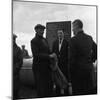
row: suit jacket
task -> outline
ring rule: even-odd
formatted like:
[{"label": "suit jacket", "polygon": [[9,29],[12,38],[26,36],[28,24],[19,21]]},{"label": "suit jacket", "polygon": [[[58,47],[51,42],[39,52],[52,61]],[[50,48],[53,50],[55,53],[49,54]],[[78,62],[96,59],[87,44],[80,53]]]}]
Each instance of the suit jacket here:
[{"label": "suit jacket", "polygon": [[59,40],[58,39],[54,41],[52,49],[52,52],[56,53],[58,60],[58,65],[62,72],[66,77],[68,79],[69,78],[68,75],[69,71],[68,73],[68,42],[64,39],[62,43],[62,45],[59,53]]},{"label": "suit jacket", "polygon": [[71,39],[70,44],[70,67],[71,77],[73,88],[73,90],[78,88],[79,89],[87,91],[93,89],[95,79],[94,81],[94,72],[93,63],[97,58],[97,46],[93,40],[92,37],[86,34],[82,31],[79,31],[81,32],[77,32],[79,33]]},{"label": "suit jacket", "polygon": [[[78,66],[80,64],[84,64],[93,63],[97,58],[97,46],[93,40],[92,37],[86,34],[82,31],[80,31],[77,35],[72,38],[70,42],[70,56],[71,60],[70,58],[71,66],[73,64]],[[80,65],[79,67],[81,67]]]}]

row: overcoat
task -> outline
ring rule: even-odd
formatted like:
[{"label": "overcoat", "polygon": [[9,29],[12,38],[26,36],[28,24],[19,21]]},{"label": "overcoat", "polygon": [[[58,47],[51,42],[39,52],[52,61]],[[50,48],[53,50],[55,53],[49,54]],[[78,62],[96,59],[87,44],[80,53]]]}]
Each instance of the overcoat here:
[{"label": "overcoat", "polygon": [[76,94],[90,94],[92,91],[94,87],[94,70],[93,63],[97,58],[97,46],[93,40],[92,37],[86,34],[82,31],[80,31],[79,33],[70,40],[70,67],[71,77],[72,83],[73,93]]},{"label": "overcoat", "polygon": [[35,37],[35,39],[34,37],[31,41],[31,48],[33,56],[33,64],[32,68],[35,76],[36,83],[38,95],[40,97],[50,96],[51,94],[51,87],[52,89],[51,85],[52,87],[51,83],[52,85],[51,72],[50,63],[50,59],[49,54],[50,56],[50,51],[48,43],[46,39],[41,36],[40,37],[37,33]]}]

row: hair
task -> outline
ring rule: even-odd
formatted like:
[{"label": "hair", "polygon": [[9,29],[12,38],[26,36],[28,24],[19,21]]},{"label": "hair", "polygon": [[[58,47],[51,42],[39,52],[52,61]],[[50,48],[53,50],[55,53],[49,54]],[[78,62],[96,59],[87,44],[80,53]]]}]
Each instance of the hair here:
[{"label": "hair", "polygon": [[77,20],[73,21],[73,24],[77,24],[79,28],[83,28],[83,22],[79,19],[75,19]]},{"label": "hair", "polygon": [[25,45],[22,45],[22,47],[25,47]]},{"label": "hair", "polygon": [[37,24],[34,28],[35,30],[40,29],[45,29],[45,26],[40,24]]}]

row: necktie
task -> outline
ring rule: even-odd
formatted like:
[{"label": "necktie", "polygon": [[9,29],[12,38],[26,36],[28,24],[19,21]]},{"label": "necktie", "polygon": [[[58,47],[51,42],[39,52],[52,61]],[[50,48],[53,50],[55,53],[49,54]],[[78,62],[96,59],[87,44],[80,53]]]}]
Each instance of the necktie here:
[{"label": "necktie", "polygon": [[59,41],[59,52],[61,48],[61,42],[62,42],[60,38]]}]

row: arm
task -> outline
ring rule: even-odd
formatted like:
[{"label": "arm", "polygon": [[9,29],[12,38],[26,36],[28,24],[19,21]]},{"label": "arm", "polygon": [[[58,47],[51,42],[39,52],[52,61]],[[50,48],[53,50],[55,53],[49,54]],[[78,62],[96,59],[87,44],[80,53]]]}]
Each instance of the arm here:
[{"label": "arm", "polygon": [[18,63],[17,63],[20,69],[22,67],[23,61],[22,51],[18,46],[18,50],[17,57]]},{"label": "arm", "polygon": [[97,61],[97,46],[95,42],[93,40],[92,51],[92,60],[94,63],[96,59]]},{"label": "arm", "polygon": [[52,53],[56,52],[55,51],[55,42],[53,42],[52,49]]},{"label": "arm", "polygon": [[66,47],[66,53],[67,51],[66,55],[67,59],[66,58],[67,62],[68,70],[67,69],[68,77],[67,75],[68,81],[69,84],[71,82],[70,69],[70,47],[68,41]]},{"label": "arm", "polygon": [[32,43],[31,41],[31,48],[34,59],[35,58],[38,60],[49,60],[50,59],[49,55],[50,54],[40,53],[36,44],[37,43]]},{"label": "arm", "polygon": [[74,39],[72,38],[69,45],[70,45],[69,50],[69,62],[71,67],[73,67],[73,64],[77,62],[75,62],[76,53],[77,51],[75,50],[77,50],[75,44]]},{"label": "arm", "polygon": [[71,82],[72,84],[72,71],[74,68],[76,62],[75,61],[76,52],[76,48],[74,43],[75,43],[73,39],[73,37],[69,42],[69,49],[68,53],[69,57],[69,63],[68,61],[69,64],[68,69],[69,73],[68,71],[69,75],[68,77],[70,77],[68,79],[70,84]]}]

